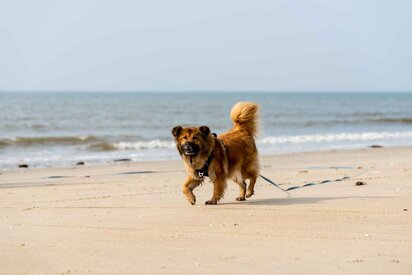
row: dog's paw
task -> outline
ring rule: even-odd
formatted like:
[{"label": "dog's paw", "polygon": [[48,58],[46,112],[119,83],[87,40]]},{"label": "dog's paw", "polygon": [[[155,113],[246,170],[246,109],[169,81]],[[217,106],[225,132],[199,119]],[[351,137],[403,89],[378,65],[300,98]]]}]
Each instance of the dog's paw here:
[{"label": "dog's paw", "polygon": [[185,196],[185,197],[190,204],[193,205],[196,203],[196,198],[192,192],[190,191],[183,191],[183,193]]},{"label": "dog's paw", "polygon": [[247,191],[246,196],[246,198],[248,198],[252,196],[253,194],[254,196],[254,191]]},{"label": "dog's paw", "polygon": [[204,203],[207,205],[216,205],[217,203],[217,201],[209,200]]},{"label": "dog's paw", "polygon": [[245,201],[246,200],[245,197],[242,197],[240,196],[235,199],[238,201]]},{"label": "dog's paw", "polygon": [[195,205],[196,203],[196,197],[193,196],[193,197],[187,199],[191,205]]}]

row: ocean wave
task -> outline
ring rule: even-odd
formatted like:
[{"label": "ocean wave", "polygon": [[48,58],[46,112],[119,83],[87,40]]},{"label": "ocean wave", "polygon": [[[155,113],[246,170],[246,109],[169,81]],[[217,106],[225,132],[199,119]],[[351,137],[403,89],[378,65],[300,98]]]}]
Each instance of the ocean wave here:
[{"label": "ocean wave", "polygon": [[307,127],[326,126],[349,125],[356,125],[385,124],[412,124],[412,118],[408,117],[395,118],[387,117],[361,117],[349,116],[349,117],[336,119],[327,117],[315,119],[305,118],[306,119],[298,118],[283,120],[279,120],[267,122],[267,126],[277,128],[292,125],[296,127]]},{"label": "ocean wave", "polygon": [[169,141],[164,141],[156,139],[156,140],[145,141],[125,142],[120,142],[112,143],[104,142],[90,145],[88,148],[89,150],[98,151],[102,151],[125,150],[140,150],[151,149],[168,148],[172,148],[174,147],[174,143]]},{"label": "ocean wave", "polygon": [[0,139],[0,148],[3,147],[7,146],[10,144],[5,140]]},{"label": "ocean wave", "polygon": [[382,123],[393,123],[408,124],[412,124],[412,118],[407,117],[405,118],[379,118],[370,120],[373,122]]},{"label": "ocean wave", "polygon": [[119,142],[114,144],[115,148],[122,150],[137,149],[147,149],[168,148],[173,148],[174,146],[174,142],[169,141],[155,140],[150,140],[152,141],[147,141],[127,142]]},{"label": "ocean wave", "polygon": [[108,142],[103,142],[94,144],[88,146],[87,149],[94,151],[111,151],[116,150],[118,149],[114,146],[115,145]]},{"label": "ocean wave", "polygon": [[[334,142],[369,141],[385,139],[412,138],[412,131],[407,132],[375,132],[353,133],[322,134],[287,136],[272,136],[266,137],[257,141],[258,144],[274,144],[297,143],[307,143]],[[174,142],[156,139],[156,140],[145,141],[125,142],[108,143],[106,142],[94,144],[89,146],[88,149],[92,150],[101,151],[124,150],[140,150],[166,148],[174,148]]]},{"label": "ocean wave", "polygon": [[295,143],[320,142],[348,141],[363,141],[385,139],[408,138],[412,138],[412,131],[407,132],[375,132],[353,133],[324,134],[307,135],[285,136],[272,136],[266,137],[258,141],[259,142],[265,144],[272,144]]},{"label": "ocean wave", "polygon": [[98,140],[98,138],[93,136],[52,136],[48,137],[19,137],[7,139],[0,139],[0,146],[8,146],[13,145],[24,146],[47,145],[73,145],[82,144]]},{"label": "ocean wave", "polygon": [[[91,151],[110,151],[133,150],[166,149],[174,148],[174,141],[156,139],[145,141],[110,141],[102,137],[88,136],[62,136],[60,137],[21,137],[6,139],[0,139],[0,148],[11,146],[19,146],[23,147],[56,145],[57,146],[80,146]],[[406,131],[404,132],[371,132],[349,133],[322,134],[304,135],[294,135],[272,136],[265,137],[257,140],[258,144],[268,145],[273,144],[300,143],[340,142],[370,141],[384,139],[407,139],[412,138],[412,131]]]},{"label": "ocean wave", "polygon": [[84,146],[88,149],[94,151],[102,151],[125,150],[157,149],[158,148],[173,148],[175,142],[157,139],[146,141],[110,141],[103,137],[87,136],[54,136],[50,137],[20,137],[5,139],[0,139],[0,147],[15,146],[27,147],[34,146],[40,146],[55,145],[59,146],[76,145]]}]

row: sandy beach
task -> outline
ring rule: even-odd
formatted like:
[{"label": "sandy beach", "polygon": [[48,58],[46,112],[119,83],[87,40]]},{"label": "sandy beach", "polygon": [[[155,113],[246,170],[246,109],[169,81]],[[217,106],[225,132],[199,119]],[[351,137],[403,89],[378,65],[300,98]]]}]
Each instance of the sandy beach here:
[{"label": "sandy beach", "polygon": [[[198,203],[192,207],[182,196],[181,187],[185,174],[181,161],[143,162],[125,163],[101,166],[83,166],[61,169],[23,169],[2,172],[0,176],[0,274],[206,274],[412,274],[412,147],[400,147],[303,153],[261,157],[262,174],[278,182],[283,188],[347,176],[352,178],[341,182],[333,182],[291,191],[290,196],[260,179],[255,188],[255,196],[244,202],[234,201],[238,191],[236,184],[230,182],[224,200],[217,206],[204,206],[211,193],[211,184],[207,182],[195,191]],[[358,180],[365,184],[357,187]]]}]

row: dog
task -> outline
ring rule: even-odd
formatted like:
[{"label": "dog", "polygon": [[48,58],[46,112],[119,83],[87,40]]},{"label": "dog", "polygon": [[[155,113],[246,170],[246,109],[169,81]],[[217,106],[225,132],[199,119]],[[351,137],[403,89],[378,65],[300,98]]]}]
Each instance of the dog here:
[{"label": "dog", "polygon": [[[254,187],[260,170],[258,156],[258,151],[255,143],[255,139],[258,132],[258,119],[259,105],[252,102],[238,102],[232,107],[230,115],[233,125],[232,129],[218,136],[210,131],[209,126],[191,127],[187,127],[177,126],[172,129],[172,134],[175,140],[176,147],[184,162],[185,168],[188,174],[187,178],[183,185],[183,193],[188,201],[193,205],[197,202],[193,190],[204,182],[205,177],[209,177],[213,185],[213,194],[210,200],[205,201],[205,205],[215,205],[223,198],[228,179],[232,180],[239,185],[239,196],[235,199],[238,201],[243,201],[254,194]],[[245,181],[249,180],[248,187]]]}]

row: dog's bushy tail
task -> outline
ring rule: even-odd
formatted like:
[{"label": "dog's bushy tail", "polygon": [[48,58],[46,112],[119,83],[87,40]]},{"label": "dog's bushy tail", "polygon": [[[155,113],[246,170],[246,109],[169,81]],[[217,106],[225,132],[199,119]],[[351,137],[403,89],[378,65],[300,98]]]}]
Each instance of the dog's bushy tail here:
[{"label": "dog's bushy tail", "polygon": [[241,102],[236,103],[232,108],[230,116],[234,124],[234,128],[243,128],[253,136],[256,137],[258,133],[258,129],[259,123],[258,121],[259,117],[258,113],[259,109],[259,105],[255,103],[251,102]]}]

